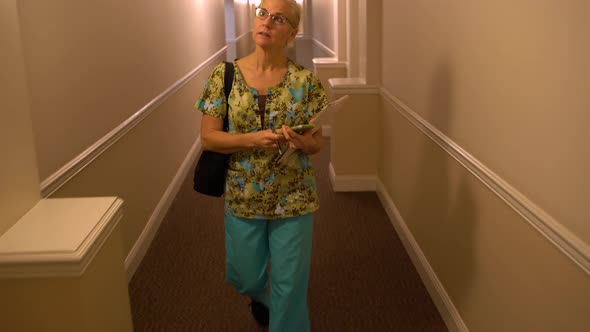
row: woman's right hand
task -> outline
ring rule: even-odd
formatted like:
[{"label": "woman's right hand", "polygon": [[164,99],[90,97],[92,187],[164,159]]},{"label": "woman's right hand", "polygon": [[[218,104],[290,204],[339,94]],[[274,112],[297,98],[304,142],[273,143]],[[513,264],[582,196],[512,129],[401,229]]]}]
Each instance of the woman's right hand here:
[{"label": "woman's right hand", "polygon": [[217,152],[229,154],[250,149],[277,149],[277,142],[285,142],[284,136],[280,134],[274,133],[269,129],[260,131],[241,134],[231,134],[223,131],[223,120],[209,115],[204,115],[201,124],[201,142],[205,150],[209,150]]},{"label": "woman's right hand", "polygon": [[252,133],[252,142],[255,148],[262,148],[266,149],[273,148],[277,148],[277,142],[281,143],[285,141],[284,136],[276,133],[273,133],[270,129],[266,129]]}]

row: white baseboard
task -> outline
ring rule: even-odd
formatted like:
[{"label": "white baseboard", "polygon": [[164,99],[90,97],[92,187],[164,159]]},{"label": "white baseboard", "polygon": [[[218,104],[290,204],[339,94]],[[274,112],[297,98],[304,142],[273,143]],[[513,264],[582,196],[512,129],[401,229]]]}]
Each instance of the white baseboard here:
[{"label": "white baseboard", "polygon": [[202,150],[199,136],[189,151],[186,157],[172,181],[164,193],[160,201],[156,207],[141,234],[125,260],[125,266],[128,278],[128,282],[130,282],[134,274],[139,266],[152,242],[168,210],[179,190],[184,180],[192,169],[193,162],[198,156]]},{"label": "white baseboard", "polygon": [[438,309],[448,328],[452,332],[469,332],[458,311],[432,267],[416,241],[407,225],[401,216],[398,210],[381,181],[377,180],[377,194],[388,216],[418,272],[430,295]]},{"label": "white baseboard", "polygon": [[332,164],[330,161],[329,167],[329,171],[330,181],[332,185],[333,191],[338,192],[347,192],[370,191],[376,191],[377,187],[377,177],[373,175],[352,175],[340,176],[336,175]]}]

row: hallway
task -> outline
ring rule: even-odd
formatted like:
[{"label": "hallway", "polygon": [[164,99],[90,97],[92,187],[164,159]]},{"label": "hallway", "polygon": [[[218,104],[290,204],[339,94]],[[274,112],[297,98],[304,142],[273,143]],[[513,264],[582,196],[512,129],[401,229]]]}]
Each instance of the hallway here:
[{"label": "hallway", "polygon": [[[317,177],[321,208],[315,213],[314,248],[308,301],[313,331],[447,331],[446,327],[388,218],[375,192],[334,193],[329,180],[330,139],[326,137],[323,151],[312,157]],[[223,199],[217,199],[195,193],[192,188],[192,174],[189,174],[167,214],[149,250],[129,285],[135,331],[255,331],[259,329],[250,314],[247,298],[240,296],[231,286],[224,284]],[[299,38],[293,47],[286,48],[287,56],[313,71],[313,41]]]},{"label": "hallway", "polygon": [[[316,216],[312,280],[308,299],[315,331],[402,331],[521,332],[587,331],[590,324],[590,224],[586,207],[590,192],[588,130],[590,47],[588,40],[590,2],[559,2],[551,0],[504,2],[367,0],[295,0],[302,6],[304,19],[294,48],[286,50],[297,62],[315,70],[332,100],[348,94],[347,106],[331,115],[328,146],[315,160],[322,205]],[[256,331],[245,300],[224,283],[221,210],[222,200],[197,195],[191,188],[192,163],[203,147],[199,144],[201,115],[192,108],[215,64],[250,52],[254,7],[260,0],[102,1],[71,0],[45,1],[7,0],[0,11],[3,76],[0,81],[3,100],[0,136],[0,279],[0,320],[4,331],[131,332],[133,318],[137,331]]]},{"label": "hallway", "polygon": [[[334,193],[329,182],[328,167],[330,148],[327,138],[322,152],[312,157],[317,177],[321,208],[315,215],[314,246],[309,294],[309,307],[313,332],[335,332],[394,331],[399,332],[448,331],[437,311],[394,230],[375,192]],[[192,178],[189,174],[168,212],[151,246],[129,286],[135,331],[260,331],[250,314],[247,300],[228,285],[224,284],[223,200],[197,194],[192,190]]]}]

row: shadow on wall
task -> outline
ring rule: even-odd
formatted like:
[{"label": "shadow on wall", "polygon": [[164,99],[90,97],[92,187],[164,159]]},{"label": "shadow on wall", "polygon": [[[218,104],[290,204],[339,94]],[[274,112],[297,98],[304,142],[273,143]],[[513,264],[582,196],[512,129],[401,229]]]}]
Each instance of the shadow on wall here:
[{"label": "shadow on wall", "polygon": [[[476,272],[473,252],[474,248],[473,234],[476,227],[476,209],[466,176],[462,173],[452,173],[448,163],[454,163],[445,151],[428,139],[426,139],[420,149],[415,176],[416,181],[408,217],[408,224],[426,257],[455,305],[459,308],[466,298],[470,289],[470,285]],[[448,133],[452,118],[453,103],[452,96],[453,81],[451,68],[448,62],[441,62],[434,72],[430,92],[430,105],[423,117],[443,133]]]}]

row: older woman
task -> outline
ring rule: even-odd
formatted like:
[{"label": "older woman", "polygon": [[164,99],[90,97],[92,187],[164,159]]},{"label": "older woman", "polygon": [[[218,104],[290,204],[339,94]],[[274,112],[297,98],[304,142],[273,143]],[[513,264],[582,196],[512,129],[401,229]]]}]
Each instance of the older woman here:
[{"label": "older woman", "polygon": [[[298,133],[289,127],[311,122],[315,115],[327,105],[327,98],[319,81],[311,72],[286,57],[283,49],[296,37],[300,16],[300,8],[294,0],[263,0],[255,12],[253,36],[256,51],[234,62],[235,71],[233,87],[229,97],[229,132],[223,132],[223,121],[226,111],[223,88],[224,64],[219,64],[213,71],[197,104],[198,109],[203,112],[201,138],[204,149],[231,154],[230,163],[226,180],[225,204],[226,281],[234,286],[240,293],[250,297],[252,314],[259,324],[268,325],[270,312],[270,331],[283,332],[291,331],[304,332],[310,330],[307,302],[307,293],[312,244],[313,212],[319,208],[314,171],[309,160],[309,155],[317,153],[322,145],[321,130]],[[289,145],[299,149],[285,162],[277,162],[277,157]],[[270,293],[267,271],[270,260]]]}]

